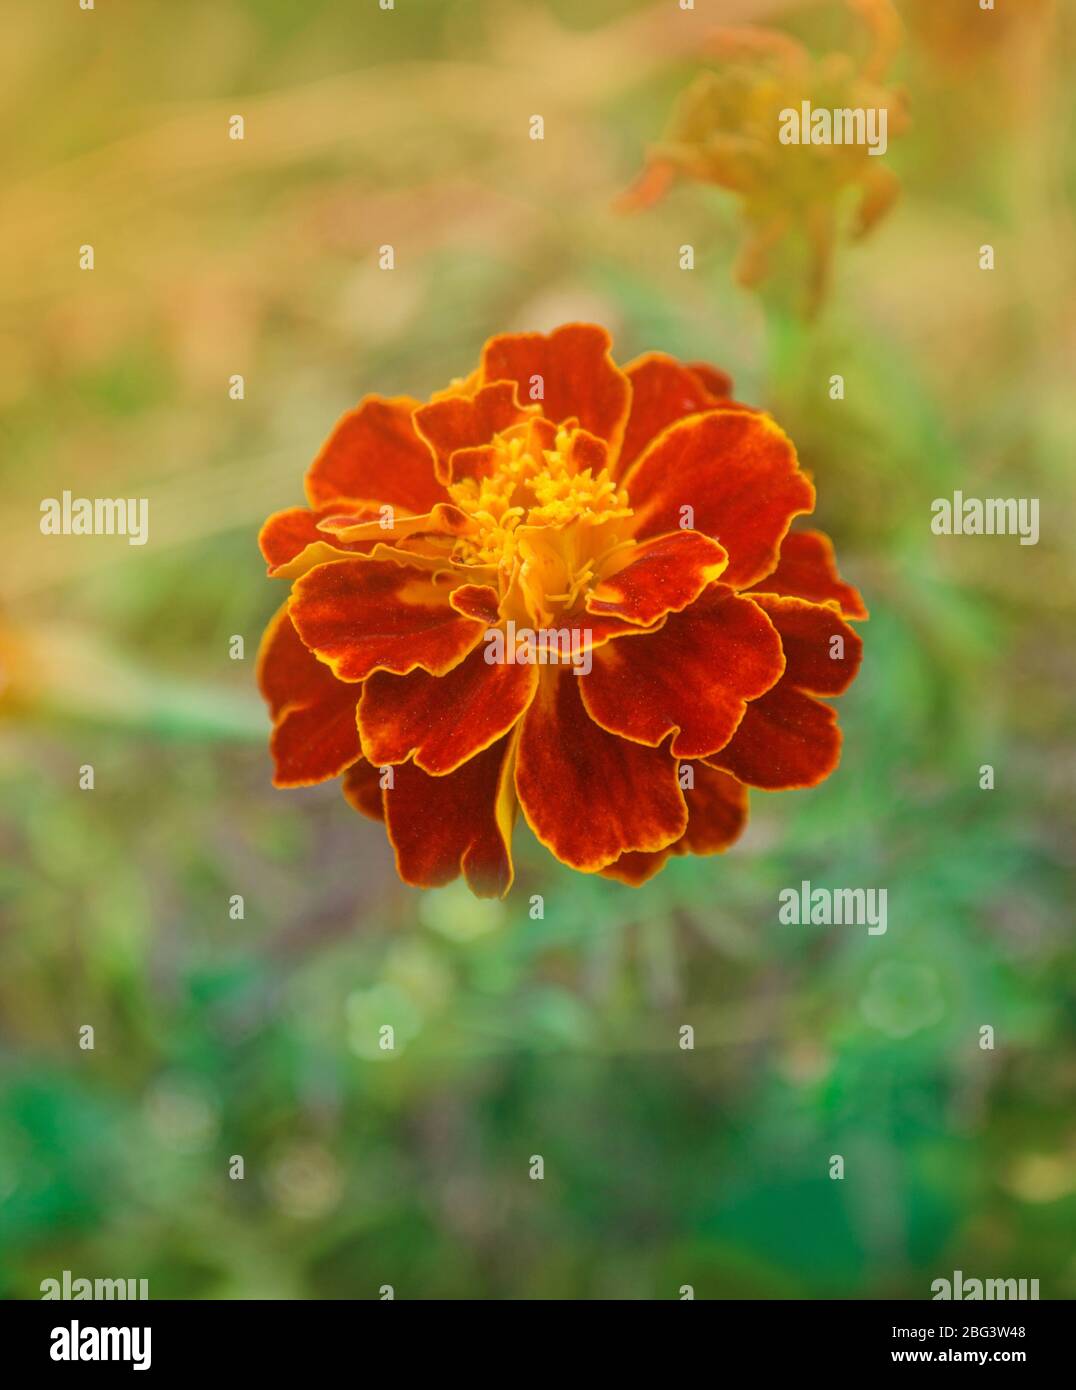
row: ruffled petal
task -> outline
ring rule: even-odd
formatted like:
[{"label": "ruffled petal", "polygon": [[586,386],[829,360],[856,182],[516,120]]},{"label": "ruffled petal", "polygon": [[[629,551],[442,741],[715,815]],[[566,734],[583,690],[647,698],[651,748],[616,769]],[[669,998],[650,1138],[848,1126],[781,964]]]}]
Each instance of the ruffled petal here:
[{"label": "ruffled petal", "polygon": [[595,615],[619,618],[648,627],[665,613],[678,612],[692,603],[727,567],[728,557],[722,546],[697,531],[681,530],[642,543],[622,553],[627,562],[614,573],[605,576],[588,592],[585,602],[587,612]]},{"label": "ruffled petal", "polygon": [[333,778],[357,760],[361,753],[356,718],[359,688],[338,680],[302,643],[283,606],[272,619],[260,644],[257,663],[257,678],[262,694],[268,703],[274,724],[270,744],[275,767],[274,784],[279,787],[306,786]]},{"label": "ruffled petal", "polygon": [[[518,384],[520,402],[540,404],[544,416],[556,424],[574,417],[583,428],[608,442],[611,456],[615,457],[622,440],[631,400],[631,386],[623,372],[614,363],[610,354],[611,340],[606,330],[594,325],[567,324],[547,336],[538,333],[508,334],[488,340],[482,358],[483,379],[486,383],[510,380]],[[541,396],[531,391],[536,378],[540,378]]]},{"label": "ruffled petal", "polygon": [[655,852],[643,852],[635,851],[627,852],[611,863],[599,870],[602,876],[618,881],[632,887],[639,887],[659,873],[672,853],[671,846]]},{"label": "ruffled petal", "polygon": [[524,563],[502,606],[505,614],[518,612],[522,603],[528,612],[540,612],[543,616],[539,626],[550,627],[557,631],[561,646],[569,645],[572,652],[581,655],[618,636],[658,630],[664,620],[664,615],[645,627],[632,619],[614,614],[591,613],[583,605],[570,614],[552,607],[547,610],[545,596],[557,587],[565,588],[568,579],[556,550],[550,550],[525,535],[518,548]]},{"label": "ruffled petal", "polygon": [[485,660],[489,649],[484,643],[444,676],[436,677],[419,670],[403,677],[377,672],[365,682],[358,718],[364,755],[377,766],[402,763],[414,754],[415,765],[433,776],[447,775],[509,731],[530,704],[538,684],[539,668],[532,664],[490,664]]},{"label": "ruffled petal", "polygon": [[808,693],[827,696],[840,695],[850,686],[858,672],[862,657],[863,641],[832,605],[811,603],[804,599],[755,593],[749,596],[767,615],[779,634],[786,661],[784,681]]},{"label": "ruffled petal", "polygon": [[707,760],[713,766],[730,772],[739,780],[759,789],[776,791],[814,786],[829,776],[839,762],[841,735],[834,709],[782,681],[774,689],[750,704],[735,734],[725,748]]},{"label": "ruffled petal", "polygon": [[671,614],[660,631],[633,639],[611,641],[594,652],[592,672],[580,678],[583,702],[591,717],[612,734],[654,747],[673,734],[670,750],[675,757],[699,757],[715,753],[729,742],[744,715],[747,703],[772,688],[782,675],[785,664],[780,638],[772,622],[758,605],[718,584],[682,613]]},{"label": "ruffled petal", "polygon": [[295,583],[289,605],[291,617],[304,643],[343,681],[360,681],[379,669],[403,675],[419,667],[438,675],[450,670],[481,640],[486,624],[460,613],[451,604],[448,588],[427,571],[386,560],[345,560],[317,567]]},{"label": "ruffled petal", "polygon": [[713,396],[722,400],[732,397],[733,381],[729,374],[706,363],[698,362],[691,362],[686,365],[694,373]]},{"label": "ruffled petal", "polygon": [[835,606],[813,604],[799,598],[754,594],[752,600],[764,609],[780,635],[786,663],[785,673],[775,688],[751,703],[730,743],[707,761],[726,770],[747,784],[766,790],[782,790],[812,786],[825,779],[838,765],[842,737],[834,709],[812,695],[840,695],[857,675],[862,655],[862,640],[841,617]]},{"label": "ruffled petal", "polygon": [[360,758],[345,772],[342,784],[343,795],[352,807],[368,818],[383,822],[385,818],[382,798],[383,794],[381,786],[381,769],[370,764],[364,758]]},{"label": "ruffled petal", "polygon": [[416,434],[411,417],[421,403],[408,397],[386,398],[368,395],[358,407],[342,416],[305,476],[306,495],[314,508],[340,498],[400,507],[415,515],[429,511],[438,502],[449,500],[435,475],[433,455],[428,445]]},{"label": "ruffled petal", "polygon": [[787,534],[782,542],[776,569],[753,587],[762,592],[801,597],[817,603],[836,602],[846,618],[862,620],[868,618],[868,612],[858,590],[840,578],[832,543],[824,533],[817,531],[797,531]]},{"label": "ruffled petal", "polygon": [[[334,510],[330,507],[312,511],[306,508],[294,507],[274,513],[265,522],[259,534],[259,545],[267,564],[268,576],[276,578],[296,578],[318,564],[344,558],[350,553],[368,553],[376,541],[345,543],[319,530],[317,524]],[[357,522],[374,508],[357,511],[353,521]]]},{"label": "ruffled petal", "polygon": [[317,528],[323,539],[327,539],[338,545],[365,542],[370,545],[381,542],[398,541],[416,534],[445,536],[455,538],[473,532],[478,527],[462,510],[450,503],[437,503],[431,511],[417,515],[394,513],[388,525],[379,517],[371,518],[337,513],[330,507],[319,521]]},{"label": "ruffled petal", "polygon": [[689,853],[702,856],[725,852],[742,834],[748,819],[748,792],[746,787],[735,778],[717,769],[699,763],[693,765],[694,787],[684,790],[689,810],[689,823],[684,835],[673,847],[673,853]]},{"label": "ruffled petal", "polygon": [[660,618],[651,626],[644,627],[627,619],[611,615],[590,614],[584,610],[574,615],[557,619],[557,629],[568,628],[572,653],[578,651],[581,655],[600,647],[618,636],[640,636],[660,630],[664,623],[664,617]]},{"label": "ruffled petal", "polygon": [[673,845],[654,853],[630,852],[602,870],[602,874],[634,887],[640,886],[661,870],[670,855],[694,854],[702,856],[725,852],[738,838],[746,825],[748,817],[748,789],[726,773],[700,763],[692,765],[694,786],[684,791],[689,817],[687,830]]},{"label": "ruffled petal", "polygon": [[[664,353],[650,351],[635,360],[623,369],[632,385],[632,402],[619,459],[619,470],[621,475],[648,444],[669,426],[684,417],[726,404],[732,379],[712,369],[686,366]],[[708,380],[703,378],[702,371],[708,372]]]},{"label": "ruffled petal", "polygon": [[516,381],[492,381],[473,396],[451,396],[435,401],[416,410],[414,418],[415,429],[431,448],[436,462],[436,476],[445,484],[452,480],[450,461],[453,453],[461,449],[471,449],[488,444],[495,435],[539,413],[538,405],[524,407],[519,404]]},{"label": "ruffled petal", "polygon": [[499,598],[495,589],[481,584],[467,583],[454,588],[449,596],[450,605],[459,613],[483,624],[485,628],[495,625],[499,618]]},{"label": "ruffled petal", "polygon": [[686,807],[676,779],[676,764],[665,750],[629,742],[603,731],[585,712],[579,690],[579,678],[563,668],[544,668],[538,693],[523,720],[516,769],[516,788],[526,819],[539,840],[563,862],[582,871],[595,872],[627,851],[660,849],[683,834],[687,819]]},{"label": "ruffled petal", "polygon": [[405,882],[423,888],[443,886],[463,873],[471,890],[480,897],[504,896],[514,878],[510,847],[515,805],[511,779],[513,736],[507,736],[446,776],[432,777],[411,763],[392,768],[393,786],[382,792],[389,838],[394,847],[399,875]]},{"label": "ruffled petal", "polygon": [[792,442],[767,415],[722,409],[688,418],[669,428],[643,452],[622,479],[635,513],[635,534],[640,540],[673,530],[681,524],[683,507],[691,506],[693,528],[714,538],[727,550],[730,560],[721,580],[737,589],[748,587],[776,567],[780,544],[794,516],[812,510],[815,489],[799,467]]}]

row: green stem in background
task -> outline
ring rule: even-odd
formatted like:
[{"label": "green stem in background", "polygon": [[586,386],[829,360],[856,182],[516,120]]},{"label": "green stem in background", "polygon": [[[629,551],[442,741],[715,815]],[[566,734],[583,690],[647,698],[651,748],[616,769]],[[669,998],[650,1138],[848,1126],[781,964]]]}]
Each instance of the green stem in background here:
[{"label": "green stem in background", "polygon": [[782,291],[765,288],[760,292],[765,324],[767,404],[789,419],[798,419],[803,410],[805,387],[805,370],[810,348],[811,326],[796,310]]}]

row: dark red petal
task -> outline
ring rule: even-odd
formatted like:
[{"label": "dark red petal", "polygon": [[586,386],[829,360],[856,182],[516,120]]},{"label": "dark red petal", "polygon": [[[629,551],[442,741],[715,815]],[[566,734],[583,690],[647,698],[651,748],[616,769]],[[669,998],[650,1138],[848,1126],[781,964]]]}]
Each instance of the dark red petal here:
[{"label": "dark red petal", "polygon": [[428,445],[415,432],[411,416],[421,403],[408,397],[386,398],[368,395],[359,406],[342,417],[306,474],[306,493],[311,505],[316,507],[338,499],[356,499],[367,502],[397,506],[415,514],[429,512],[436,503],[449,500],[434,473],[434,457]]},{"label": "dark red petal", "polygon": [[[696,369],[690,368],[664,353],[650,352],[636,359],[623,369],[632,385],[632,402],[620,455],[619,470],[621,475],[646,446],[670,425],[683,418],[719,405],[728,392],[713,393]],[[731,381],[717,373],[731,388]]]},{"label": "dark red petal", "polygon": [[584,704],[593,719],[609,732],[656,747],[672,732],[671,754],[687,758],[713,754],[729,741],[744,715],[746,704],[774,686],[784,670],[781,642],[771,621],[759,606],[717,584],[684,612],[671,615],[658,633],[611,641],[594,652],[592,672],[580,678]]},{"label": "dark red petal", "polygon": [[579,678],[564,668],[543,668],[538,694],[524,717],[516,767],[516,789],[526,818],[537,837],[563,862],[584,871],[596,871],[629,850],[658,850],[683,834],[688,816],[676,779],[676,764],[666,751],[629,742],[603,731],[585,712],[578,688]]},{"label": "dark red petal", "polygon": [[[556,424],[575,417],[583,428],[608,442],[614,457],[621,443],[630,405],[632,387],[611,358],[609,334],[600,326],[568,323],[547,336],[535,333],[502,335],[487,341],[482,360],[483,379],[486,383],[510,379],[519,385],[519,400],[525,405],[539,403],[543,414]],[[532,381],[541,378],[542,397],[532,395]]]},{"label": "dark red petal", "polygon": [[731,397],[733,385],[732,378],[727,373],[708,364],[699,362],[692,362],[687,364],[689,369],[698,377],[709,392],[714,396],[720,399],[726,399]]},{"label": "dark red petal", "polygon": [[435,677],[419,670],[403,677],[377,672],[365,682],[358,718],[365,756],[377,766],[403,762],[413,754],[416,765],[432,775],[445,775],[503,736],[515,724],[530,703],[538,684],[538,666],[486,663],[487,646],[483,643],[446,675]]},{"label": "dark red petal", "polygon": [[486,628],[496,625],[499,620],[499,604],[497,592],[488,586],[468,583],[459,585],[453,589],[449,597],[450,604],[459,613],[484,624]]},{"label": "dark red petal", "polygon": [[809,530],[791,532],[783,539],[776,569],[753,586],[762,592],[801,597],[817,603],[836,601],[847,618],[863,620],[869,616],[858,589],[839,578],[833,544],[823,532]]},{"label": "dark red petal", "polygon": [[784,680],[802,690],[819,695],[835,696],[845,692],[855,678],[861,662],[863,645],[860,637],[842,618],[834,606],[811,603],[804,599],[768,595],[752,592],[750,596],[767,614],[780,635],[786,663]]},{"label": "dark red petal", "polygon": [[343,780],[342,787],[345,798],[357,811],[373,820],[384,821],[385,817],[382,801],[381,776],[381,770],[361,758],[346,771]]},{"label": "dark red petal", "polygon": [[359,681],[378,669],[404,674],[419,667],[440,675],[454,666],[481,640],[486,624],[460,614],[450,603],[449,590],[426,571],[387,560],[348,560],[319,566],[296,582],[289,605],[291,617],[304,643],[317,653],[342,681]]},{"label": "dark red petal", "polygon": [[738,839],[746,825],[748,817],[748,792],[745,786],[728,774],[700,762],[693,765],[694,787],[684,791],[689,811],[688,828],[673,848],[674,853],[683,854],[708,855],[723,852]]},{"label": "dark red petal", "polygon": [[279,787],[296,787],[320,782],[337,776],[361,755],[355,712],[361,690],[355,685],[342,682],[303,645],[288,616],[287,608],[282,608],[270,622],[259,650],[257,665],[258,685],[268,703],[274,723],[270,744],[275,766],[274,784]]},{"label": "dark red petal", "polygon": [[516,381],[494,381],[479,390],[473,397],[453,396],[440,399],[417,409],[414,418],[415,430],[427,441],[435,457],[437,476],[445,484],[451,480],[449,461],[454,451],[487,445],[495,435],[526,419],[528,415],[538,413],[538,405],[523,408],[518,401]]},{"label": "dark red petal", "polygon": [[[694,786],[684,790],[689,816],[687,830],[673,845],[653,853],[629,852],[600,871],[604,875],[635,887],[640,886],[661,870],[670,855],[694,854],[702,856],[725,852],[738,838],[746,826],[748,815],[748,794],[746,788],[730,775],[701,763],[691,764]],[[681,763],[681,775],[687,765]]]},{"label": "dark red petal", "polygon": [[[296,507],[274,513],[265,522],[259,535],[259,545],[267,564],[269,577],[295,578],[317,564],[343,558],[349,553],[367,553],[376,541],[344,543],[320,531],[317,524],[335,510],[331,507],[312,510]],[[363,508],[356,513],[354,520],[359,521],[371,512],[376,513],[376,508]]]},{"label": "dark red petal", "polygon": [[[670,428],[645,450],[624,476],[639,539],[662,534],[686,523],[716,539],[729,554],[729,562],[721,581],[735,588],[747,587],[775,568],[781,542],[794,516],[813,508],[814,487],[799,469],[793,444],[770,417],[757,413],[722,409],[690,417]],[[684,523],[684,507],[693,509]]]},{"label": "dark red petal", "polygon": [[647,627],[665,613],[679,611],[691,604],[727,567],[728,557],[720,545],[697,531],[681,530],[646,541],[623,553],[626,563],[613,573],[604,575],[586,597],[585,605],[588,613],[618,618]]},{"label": "dark red petal", "polygon": [[640,887],[661,871],[672,852],[671,846],[655,852],[629,851],[599,871],[602,876],[616,880],[632,887]]},{"label": "dark red petal", "polygon": [[432,777],[410,763],[392,768],[393,786],[383,792],[388,834],[395,849],[398,872],[405,882],[424,889],[444,885],[463,873],[472,891],[482,897],[504,896],[511,885],[513,874],[510,847],[515,801],[511,783],[512,736],[506,737],[446,776]]},{"label": "dark red petal", "polygon": [[728,771],[740,781],[764,790],[785,790],[813,786],[825,779],[839,763],[841,736],[834,709],[782,680],[774,689],[750,704],[735,734],[725,748],[707,760],[712,766]]}]

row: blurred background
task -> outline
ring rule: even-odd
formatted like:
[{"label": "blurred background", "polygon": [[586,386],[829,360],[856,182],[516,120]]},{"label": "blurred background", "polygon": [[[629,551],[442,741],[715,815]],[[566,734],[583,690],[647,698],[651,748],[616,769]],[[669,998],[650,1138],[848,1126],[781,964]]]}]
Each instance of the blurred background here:
[{"label": "blurred background", "polygon": [[[1073,8],[1028,0],[902,0],[903,38],[885,82],[905,89],[910,123],[880,161],[900,179],[900,197],[866,240],[852,242],[843,203],[822,309],[808,321],[780,278],[797,275],[792,241],[757,290],[734,282],[744,208],[733,192],[684,179],[656,206],[627,216],[616,205],[709,57],[713,28],[754,22],[857,64],[869,46],[862,15],[830,2],[563,0],[303,0],[100,0],[92,13],[70,2],[9,7],[0,59],[5,148],[0,211],[0,399],[4,506],[0,526],[0,846],[0,1293],[35,1299],[46,1276],[148,1277],[153,1298],[375,1298],[386,1283],[402,1298],[677,1298],[688,1283],[699,1298],[927,1297],[937,1276],[1039,1277],[1043,1298],[1076,1295],[1076,1162],[1073,931],[1073,270]],[[819,789],[753,798],[750,830],[726,857],[675,861],[640,891],[561,870],[517,827],[518,884],[505,903],[477,903],[459,886],[423,894],[398,883],[382,830],[349,810],[336,785],[274,792],[253,662],[259,636],[285,589],[266,580],[255,537],[265,514],[301,501],[301,475],[336,418],[368,391],[423,396],[471,369],[488,334],[575,318],[606,324],[621,362],[648,348],[708,360],[733,373],[740,398],[772,410],[817,478],[818,516],[871,609],[862,676],[841,703],[844,765]],[[801,882],[887,888],[889,931],[778,925],[778,891]],[[932,536],[930,503],[958,488],[968,495],[1041,498],[1042,540]],[[39,504],[62,494],[149,498],[150,541],[40,535]],[[382,1023],[395,1024],[397,1051],[377,1048]],[[529,920],[530,894],[545,895],[545,920]]]}]

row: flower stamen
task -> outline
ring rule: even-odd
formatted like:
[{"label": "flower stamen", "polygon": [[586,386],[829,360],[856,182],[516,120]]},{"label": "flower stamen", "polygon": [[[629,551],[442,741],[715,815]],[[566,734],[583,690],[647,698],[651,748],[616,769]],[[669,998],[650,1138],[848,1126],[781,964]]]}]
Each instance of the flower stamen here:
[{"label": "flower stamen", "polygon": [[591,553],[599,539],[609,539],[602,524],[632,515],[626,492],[595,459],[596,440],[579,429],[561,426],[547,445],[552,429],[547,423],[529,421],[495,437],[483,476],[466,476],[448,485],[452,501],[475,523],[476,530],[458,540],[453,556],[457,564],[499,567],[507,587],[522,562],[518,545],[524,533],[533,538],[535,528],[546,529],[562,563],[558,568],[570,582],[562,593],[542,595],[544,602],[572,608],[595,578],[603,560],[624,542],[604,546],[599,555]]}]

